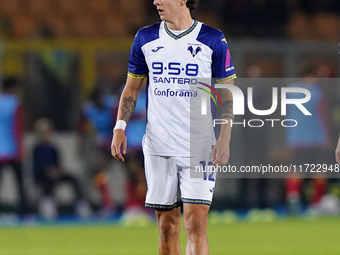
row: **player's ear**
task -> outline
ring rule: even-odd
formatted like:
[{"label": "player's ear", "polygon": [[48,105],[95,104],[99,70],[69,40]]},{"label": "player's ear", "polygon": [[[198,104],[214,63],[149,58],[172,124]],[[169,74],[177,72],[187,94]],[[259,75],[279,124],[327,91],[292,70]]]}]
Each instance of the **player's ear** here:
[{"label": "player's ear", "polygon": [[180,0],[180,5],[182,6],[186,6],[186,4],[188,0]]}]

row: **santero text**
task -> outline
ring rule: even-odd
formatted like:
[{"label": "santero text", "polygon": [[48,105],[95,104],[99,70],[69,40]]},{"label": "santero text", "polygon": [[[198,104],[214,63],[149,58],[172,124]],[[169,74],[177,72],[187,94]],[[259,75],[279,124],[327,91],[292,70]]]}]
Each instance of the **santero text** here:
[{"label": "santero text", "polygon": [[153,79],[153,81],[155,84],[160,83],[177,84],[183,85],[186,84],[196,84],[198,83],[197,79],[184,78],[172,77],[160,77],[154,76]]}]

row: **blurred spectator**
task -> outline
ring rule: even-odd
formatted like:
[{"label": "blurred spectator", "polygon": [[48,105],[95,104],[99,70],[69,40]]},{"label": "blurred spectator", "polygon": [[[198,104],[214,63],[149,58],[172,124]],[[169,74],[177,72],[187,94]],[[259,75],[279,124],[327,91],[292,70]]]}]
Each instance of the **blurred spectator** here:
[{"label": "blurred spectator", "polygon": [[16,78],[7,78],[3,80],[3,88],[2,94],[0,94],[0,162],[0,175],[2,170],[5,165],[10,166],[14,173],[18,186],[20,202],[19,211],[20,215],[24,215],[28,213],[28,206],[26,196],[26,192],[24,186],[22,165],[22,161],[24,157],[23,137],[25,128],[24,127],[24,109],[17,95],[16,95],[19,82]]},{"label": "blurred spectator", "polygon": [[[330,121],[326,118],[329,114],[328,105],[326,97],[322,88],[317,82],[314,68],[307,66],[303,69],[302,78],[300,82],[289,85],[291,87],[298,87],[307,89],[311,94],[311,99],[307,102],[304,105],[312,115],[306,116],[294,105],[287,105],[287,119],[295,119],[298,123],[297,127],[286,128],[286,142],[291,151],[292,157],[292,163],[298,166],[306,164],[320,164],[325,163],[325,149],[329,142],[329,125]],[[326,190],[326,181],[323,180],[326,176],[315,176],[311,184],[312,192],[309,199],[313,203],[317,203]],[[300,93],[288,93],[288,99],[297,99],[305,96]],[[309,186],[304,183],[304,187]]]},{"label": "blurred spectator", "polygon": [[64,49],[46,49],[39,52],[39,64],[45,87],[45,95],[48,99],[46,102],[46,114],[54,121],[57,130],[63,130],[72,128],[73,121],[71,121],[70,115],[73,117],[70,113],[74,106],[74,102],[77,102],[77,97],[79,92],[77,86],[77,82],[75,82],[77,71],[77,55]]},{"label": "blurred spectator", "polygon": [[[27,84],[28,86],[25,91],[25,98],[32,99],[26,101],[28,115],[34,120],[41,118],[48,118],[53,121],[55,130],[65,130],[76,129],[77,121],[73,121],[79,114],[80,89],[78,79],[79,56],[74,52],[62,47],[42,47],[37,51],[28,52],[27,57],[29,63],[29,76]],[[37,29],[33,38],[41,40],[47,40],[51,41],[56,39],[55,31],[47,25],[42,25]]]},{"label": "blurred spectator", "polygon": [[107,95],[100,89],[96,89],[93,93],[90,101],[86,102],[83,108],[83,119],[80,128],[80,132],[83,141],[91,138],[91,134],[95,136],[91,149],[90,155],[86,158],[87,164],[90,168],[90,170],[94,177],[95,183],[99,190],[101,195],[101,199],[102,213],[105,214],[110,213],[113,209],[113,200],[111,196],[108,179],[106,172],[113,161],[110,150],[110,146],[112,138],[113,127],[115,122],[115,118],[118,105],[118,99],[112,95]]},{"label": "blurred spectator", "polygon": [[36,183],[42,188],[43,193],[43,197],[40,201],[39,206],[39,210],[41,215],[46,218],[55,218],[57,215],[57,210],[54,191],[57,186],[62,183],[69,183],[73,188],[76,200],[76,213],[80,216],[84,218],[88,217],[91,213],[91,210],[82,193],[80,185],[75,177],[63,171],[60,161],[60,156],[56,146],[53,142],[53,131],[52,124],[49,120],[41,119],[37,121],[35,126],[38,137],[38,139],[33,149],[33,171]]},{"label": "blurred spectator", "polygon": [[[256,128],[247,126],[243,129],[244,155],[245,165],[250,166],[257,166],[268,163],[267,157],[268,141],[268,131],[266,127]],[[266,208],[268,205],[268,196],[267,187],[268,181],[263,178],[256,178],[260,176],[253,178],[248,175],[245,179],[241,179],[240,190],[241,202],[244,208]],[[268,84],[264,84],[263,71],[258,65],[252,65],[247,68],[247,77],[246,82],[247,86],[243,88],[243,93],[247,95],[247,87],[253,88],[253,95],[252,100],[254,108],[259,109],[267,109],[271,108],[267,99],[271,97],[271,89],[268,89]],[[256,119],[257,116],[250,112],[248,108],[246,108],[244,118],[247,120]]]},{"label": "blurred spectator", "polygon": [[327,193],[328,182],[327,177],[325,173],[319,173],[315,175],[313,181],[311,201],[310,202],[312,206],[314,206],[312,205],[318,206],[321,201],[322,197]]},{"label": "blurred spectator", "polygon": [[[298,87],[307,89],[311,94],[311,99],[307,102],[304,105],[312,115],[306,116],[294,105],[287,105],[287,118],[297,120],[298,124],[295,128],[286,128],[286,138],[287,144],[291,149],[293,153],[293,162],[297,164],[314,163],[321,163],[323,158],[323,149],[328,144],[330,135],[329,132],[329,126],[330,120],[328,119],[329,113],[327,99],[321,86],[317,82],[314,71],[311,67],[307,67],[303,72],[303,77],[301,82],[288,85],[291,87]],[[289,99],[295,99],[303,97],[303,95],[299,93],[289,93],[288,95]]]},{"label": "blurred spectator", "polygon": [[[245,155],[245,159],[248,165],[258,165],[266,163],[267,151],[268,146],[267,137],[267,132],[266,127],[256,128],[248,126],[244,127]],[[263,77],[263,70],[257,65],[252,65],[247,68],[247,81],[248,87],[243,89],[243,93],[247,95],[247,88],[249,87],[253,89],[252,100],[254,108],[262,110],[271,108],[271,103],[267,98],[271,99],[272,95],[272,89],[268,88],[268,84],[265,83]],[[256,115],[249,111],[249,110],[246,106],[245,116],[244,116],[246,120],[256,119]]]}]

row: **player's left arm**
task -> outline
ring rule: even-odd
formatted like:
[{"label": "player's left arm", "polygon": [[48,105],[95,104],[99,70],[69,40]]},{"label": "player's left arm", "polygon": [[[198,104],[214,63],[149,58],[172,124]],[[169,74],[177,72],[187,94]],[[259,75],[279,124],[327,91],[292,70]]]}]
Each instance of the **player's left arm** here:
[{"label": "player's left arm", "polygon": [[[221,125],[220,135],[213,149],[212,154],[214,166],[223,166],[227,164],[229,160],[230,154],[230,146],[229,146],[231,138],[231,131],[232,129],[231,122],[234,118],[233,111],[233,98],[232,94],[229,89],[224,88],[219,90],[219,94],[223,103],[222,108],[222,114],[221,118],[228,120],[228,124]],[[234,85],[234,79],[224,83],[230,85]]]},{"label": "player's left arm", "polygon": [[[231,137],[231,120],[234,118],[233,113],[233,97],[231,91],[228,89],[224,88],[219,90],[219,94],[223,103],[222,104],[222,114],[221,118],[227,119],[228,123],[221,126],[220,134],[218,140],[215,145],[213,149],[212,155],[214,163],[214,166],[223,166],[227,164],[229,159],[230,152],[229,145]],[[236,78],[236,74],[233,63],[231,57],[228,44],[226,39],[223,33],[219,33],[218,39],[214,41],[215,43],[212,47],[213,51],[212,56],[212,65],[213,75],[216,79],[217,83],[222,83],[230,85],[234,85],[234,79]]]},{"label": "player's left arm", "polygon": [[340,164],[340,135],[339,138],[336,150],[335,151],[336,162],[339,164]]}]

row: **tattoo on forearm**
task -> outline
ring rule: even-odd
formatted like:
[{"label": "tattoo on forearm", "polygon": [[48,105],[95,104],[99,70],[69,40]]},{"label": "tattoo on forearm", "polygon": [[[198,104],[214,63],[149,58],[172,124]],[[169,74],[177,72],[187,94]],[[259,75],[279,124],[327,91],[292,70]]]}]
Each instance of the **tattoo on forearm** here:
[{"label": "tattoo on forearm", "polygon": [[228,101],[224,101],[222,107],[223,107],[222,112],[222,118],[227,118],[234,119],[233,110],[233,101],[231,100],[226,100]]},{"label": "tattoo on forearm", "polygon": [[223,114],[233,114],[233,101],[231,100],[226,100],[228,101],[224,101],[223,104]]},{"label": "tattoo on forearm", "polygon": [[136,105],[136,100],[135,100],[130,96],[129,98],[125,97],[123,99],[123,107],[122,105],[121,110],[123,114],[123,120],[127,123],[130,118],[131,117]]}]

